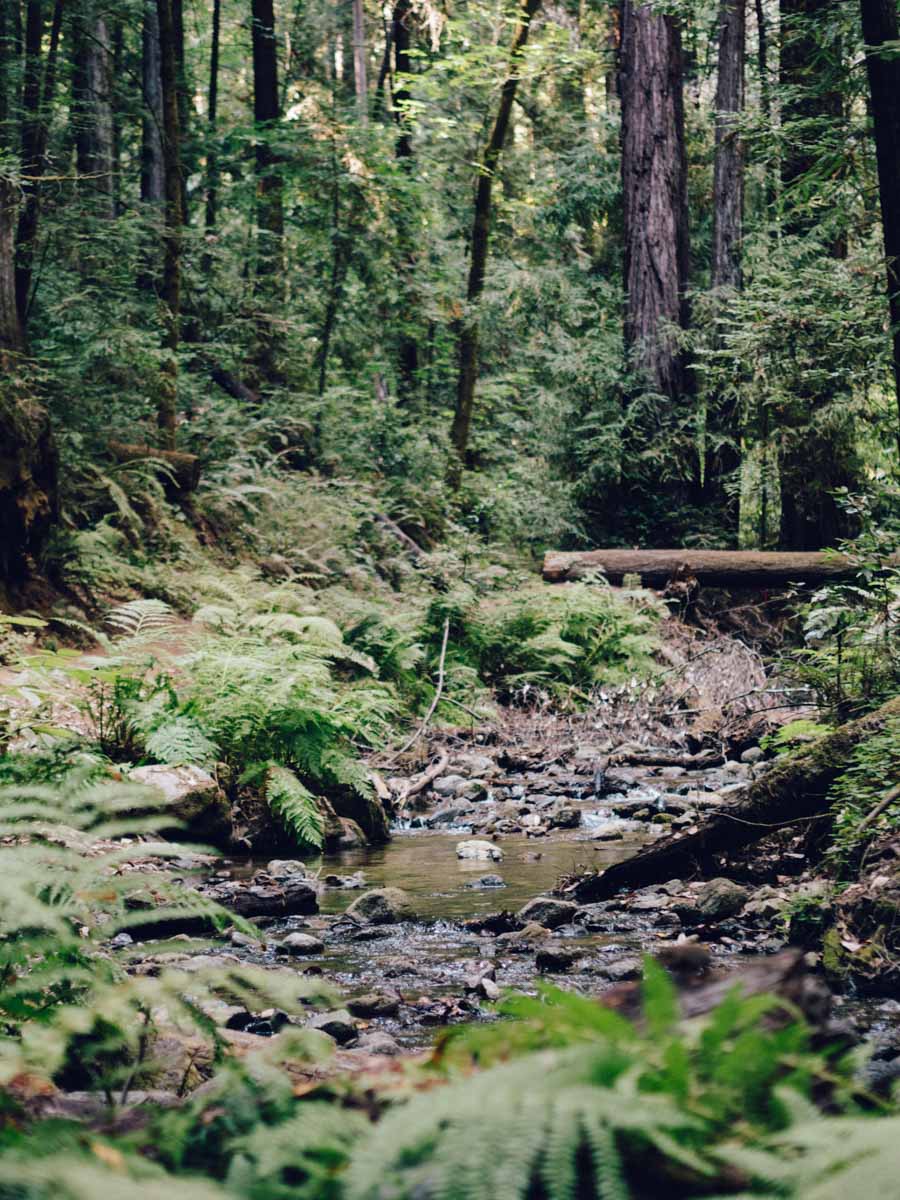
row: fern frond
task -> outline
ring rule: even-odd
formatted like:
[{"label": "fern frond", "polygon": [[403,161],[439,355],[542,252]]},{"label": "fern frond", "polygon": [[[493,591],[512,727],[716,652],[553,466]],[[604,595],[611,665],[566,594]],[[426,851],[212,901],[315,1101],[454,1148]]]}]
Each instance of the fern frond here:
[{"label": "fern frond", "polygon": [[162,601],[154,599],[139,599],[120,605],[106,615],[106,623],[112,626],[119,634],[132,638],[140,637],[149,633],[158,633],[171,628],[175,622],[175,615],[170,606]]},{"label": "fern frond", "polygon": [[270,807],[301,845],[318,849],[322,846],[324,835],[324,818],[314,795],[306,788],[292,771],[276,764],[271,764],[266,772],[265,794]]}]

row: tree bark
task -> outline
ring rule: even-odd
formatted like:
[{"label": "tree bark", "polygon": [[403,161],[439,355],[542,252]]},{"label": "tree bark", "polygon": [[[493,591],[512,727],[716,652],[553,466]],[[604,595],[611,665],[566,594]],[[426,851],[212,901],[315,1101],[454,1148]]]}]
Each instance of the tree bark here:
[{"label": "tree bark", "polygon": [[14,235],[17,213],[16,188],[0,174],[0,580],[15,586],[24,581],[32,566],[32,557],[39,552],[58,513],[57,454],[46,412],[27,393],[24,372],[24,336],[17,305],[14,270]]},{"label": "tree bark", "polygon": [[688,313],[686,294],[689,265],[689,245],[682,81],[682,52],[679,20],[636,0],[624,0],[621,48],[622,136],[622,171],[625,245],[624,270],[626,291],[625,344],[629,357],[653,389],[675,400],[690,390],[684,357],[666,327],[687,327]]},{"label": "tree bark", "polygon": [[165,198],[165,172],[162,137],[163,116],[159,19],[156,0],[145,0],[142,29],[142,84],[143,92],[141,160],[141,202],[163,206]]},{"label": "tree bark", "polygon": [[[271,144],[280,119],[277,53],[274,19],[273,0],[252,0],[252,36],[254,88],[255,156],[257,183],[257,254],[256,273],[258,289],[263,302],[276,302],[283,296],[283,182],[280,170],[280,157]],[[262,375],[272,381],[278,378],[276,337],[270,320],[263,318],[258,322],[257,362]]]},{"label": "tree bark", "polygon": [[713,289],[741,289],[741,247],[743,227],[744,158],[738,123],[744,105],[745,0],[721,0],[718,22],[719,36],[715,126],[714,195],[711,283]]},{"label": "tree bark", "polygon": [[96,199],[95,210],[99,216],[114,217],[112,82],[111,44],[105,16],[92,6],[83,13],[75,24],[73,99],[77,170],[86,182],[90,193]]},{"label": "tree bark", "polygon": [[[400,258],[401,300],[403,311],[400,317],[397,352],[398,380],[398,398],[402,404],[413,404],[418,391],[419,352],[417,339],[413,332],[413,317],[421,310],[420,299],[416,284],[418,256],[412,225],[414,218],[405,206],[406,196],[400,196],[397,222]],[[410,124],[406,107],[410,97],[407,79],[412,72],[410,24],[412,14],[410,0],[397,0],[392,11],[390,39],[393,47],[394,65],[392,104],[398,131],[395,146],[395,155],[407,177],[411,178],[414,159]]]},{"label": "tree bark", "polygon": [[844,770],[854,747],[882,729],[889,718],[900,715],[900,698],[895,698],[873,713],[844,725],[814,743],[807,749],[771,767],[764,776],[749,785],[738,800],[704,822],[696,833],[667,836],[640,853],[595,875],[586,876],[566,891],[585,902],[608,898],[621,889],[636,889],[678,877],[685,878],[709,867],[717,855],[739,849],[761,839],[783,825],[824,816],[828,811],[827,792],[838,775]]},{"label": "tree bark", "polygon": [[46,63],[42,78],[40,48],[43,19],[29,17],[28,32],[31,47],[28,53],[23,101],[22,144],[21,159],[24,177],[22,186],[24,201],[20,214],[16,236],[16,294],[22,331],[26,331],[31,300],[34,253],[39,224],[40,182],[46,163],[50,113],[55,87],[56,70],[63,11],[62,0],[56,0],[53,16]]},{"label": "tree bark", "polygon": [[[207,170],[205,219],[205,233],[208,247],[215,233],[217,222],[219,176],[217,136],[218,102],[218,85],[221,15],[221,0],[213,0],[212,25],[212,36],[208,96],[208,125]],[[209,274],[212,263],[211,254],[207,248],[203,261],[204,274]]]},{"label": "tree bark", "polygon": [[158,423],[164,448],[175,450],[177,411],[178,350],[180,337],[182,231],[183,219],[176,35],[173,13],[173,0],[157,0],[161,58],[161,88],[163,119],[162,139],[164,163],[165,202],[164,257],[161,299],[164,309],[164,333],[163,346],[169,353],[162,367],[158,408]]},{"label": "tree bark", "polygon": [[478,168],[470,252],[470,262],[466,298],[466,311],[461,322],[458,340],[458,375],[455,411],[451,431],[451,440],[458,459],[451,467],[450,484],[458,484],[467,453],[478,373],[479,323],[477,307],[483,291],[490,235],[494,179],[499,165],[519,82],[519,72],[532,21],[540,6],[540,0],[521,0],[515,33],[509,55],[507,74],[502,86],[498,110]]},{"label": "tree bark", "polygon": [[368,112],[368,95],[364,11],[363,0],[352,0],[354,84],[358,118],[363,125],[367,122]]},{"label": "tree bark", "polygon": [[895,56],[900,33],[896,4],[891,0],[860,0],[863,39],[866,47],[866,59],[876,151],[884,246],[887,270],[887,288],[892,337],[892,360],[898,416],[897,437],[898,457],[900,457],[900,60]]},{"label": "tree bark", "polygon": [[781,552],[667,549],[626,550],[620,549],[600,549],[591,551],[547,552],[541,574],[546,582],[564,582],[600,571],[610,582],[620,582],[626,574],[638,574],[646,585],[664,584],[673,576],[686,573],[702,585],[738,588],[777,587],[795,581],[819,585],[829,581],[853,576],[858,568],[843,556],[823,553],[785,553]]}]

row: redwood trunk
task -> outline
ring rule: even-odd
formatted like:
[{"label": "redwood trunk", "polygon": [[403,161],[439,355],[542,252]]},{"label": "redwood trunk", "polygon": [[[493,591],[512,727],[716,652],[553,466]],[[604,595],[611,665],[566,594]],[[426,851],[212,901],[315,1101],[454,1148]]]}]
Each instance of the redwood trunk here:
[{"label": "redwood trunk", "polygon": [[[221,0],[214,0],[212,18],[212,37],[208,97],[207,185],[206,192],[205,223],[205,233],[208,241],[214,236],[217,223],[219,177],[217,135],[218,103],[218,87],[221,11]],[[211,256],[208,249],[204,259],[204,270],[208,273],[211,267]]]},{"label": "redwood trunk", "polygon": [[[283,293],[283,187],[279,158],[271,143],[280,118],[280,104],[278,84],[277,44],[275,34],[273,0],[252,0],[252,36],[254,95],[254,117],[256,128],[255,158],[257,181],[257,282],[263,303],[278,301]],[[263,319],[259,322],[257,358],[261,373],[270,379],[277,378],[275,334],[270,321]]]},{"label": "redwood trunk", "polygon": [[688,318],[686,297],[689,263],[689,246],[682,82],[682,47],[678,19],[634,0],[624,0],[621,53],[622,131],[622,171],[625,245],[624,270],[626,292],[625,343],[630,358],[653,389],[674,399],[689,391],[689,380],[682,354],[666,327],[686,327]]},{"label": "redwood trunk", "polygon": [[142,31],[142,80],[143,96],[141,162],[141,201],[162,206],[165,199],[165,171],[162,136],[163,116],[159,19],[156,0],[145,0]]},{"label": "redwood trunk", "polygon": [[73,94],[77,169],[90,194],[95,197],[97,214],[112,217],[114,212],[112,84],[112,48],[105,16],[89,9],[78,22],[75,33],[75,58],[73,78]]},{"label": "redwood trunk", "polygon": [[898,414],[897,440],[900,457],[900,62],[895,53],[900,36],[895,0],[861,0],[862,33],[866,48],[866,58],[876,150],[884,245],[887,267],[887,288],[892,335],[892,358]]},{"label": "redwood trunk", "polygon": [[157,0],[161,58],[161,86],[163,117],[163,151],[165,171],[165,211],[163,276],[161,297],[165,310],[164,348],[169,352],[162,368],[158,409],[158,422],[164,447],[170,450],[175,448],[177,405],[177,355],[180,337],[182,224],[183,220],[178,87],[178,67],[175,24],[173,14],[173,0]]},{"label": "redwood trunk", "polygon": [[[414,218],[405,205],[405,196],[400,197],[397,222],[400,257],[401,302],[404,310],[401,315],[398,342],[398,393],[401,403],[410,404],[415,400],[418,390],[419,349],[412,321],[421,308],[416,279],[418,257],[412,225]],[[398,0],[393,9],[391,33],[395,68],[392,93],[394,115],[398,128],[395,150],[396,157],[407,174],[412,174],[413,152],[410,124],[407,108],[410,95],[406,80],[412,71],[410,26],[412,16],[410,0]]]},{"label": "redwood trunk", "polygon": [[711,280],[713,289],[741,289],[741,248],[743,224],[744,171],[743,150],[739,129],[739,117],[744,104],[745,0],[721,0],[719,15],[719,37],[715,127],[714,200]]},{"label": "redwood trunk", "polygon": [[540,0],[521,0],[516,30],[510,52],[507,74],[503,84],[497,114],[480,162],[476,189],[470,253],[470,266],[466,296],[467,310],[462,320],[458,342],[458,360],[459,368],[455,412],[451,430],[451,440],[459,460],[451,470],[451,482],[458,482],[460,472],[465,463],[471,424],[478,370],[479,336],[478,305],[483,291],[491,225],[493,184],[506,138],[519,81],[519,69],[528,38],[532,20],[540,6]]}]

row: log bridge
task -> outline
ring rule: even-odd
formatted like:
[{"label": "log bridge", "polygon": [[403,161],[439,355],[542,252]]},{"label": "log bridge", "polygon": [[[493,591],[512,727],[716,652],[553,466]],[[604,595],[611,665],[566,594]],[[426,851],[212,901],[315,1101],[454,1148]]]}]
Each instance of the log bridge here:
[{"label": "log bridge", "polygon": [[[546,582],[557,583],[577,579],[599,571],[612,583],[619,584],[626,575],[638,575],[645,586],[663,586],[673,577],[694,577],[700,585],[734,589],[779,587],[794,582],[817,585],[853,576],[857,568],[850,559],[834,552],[783,552],[679,549],[598,549],[587,551],[564,552],[552,551],[546,553],[541,574]],[[894,557],[892,565],[900,565],[900,558]]]}]

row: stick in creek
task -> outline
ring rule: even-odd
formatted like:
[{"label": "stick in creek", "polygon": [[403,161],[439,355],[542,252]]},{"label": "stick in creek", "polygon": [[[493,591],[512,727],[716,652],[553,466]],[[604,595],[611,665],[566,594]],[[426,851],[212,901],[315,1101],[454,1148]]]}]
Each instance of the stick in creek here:
[{"label": "stick in creek", "polygon": [[438,669],[438,680],[435,694],[427,712],[420,726],[396,753],[390,761],[394,761],[407,751],[425,731],[439,703],[443,690],[445,678],[445,662],[449,636],[449,626],[450,620],[448,616],[444,623],[441,648]]}]

